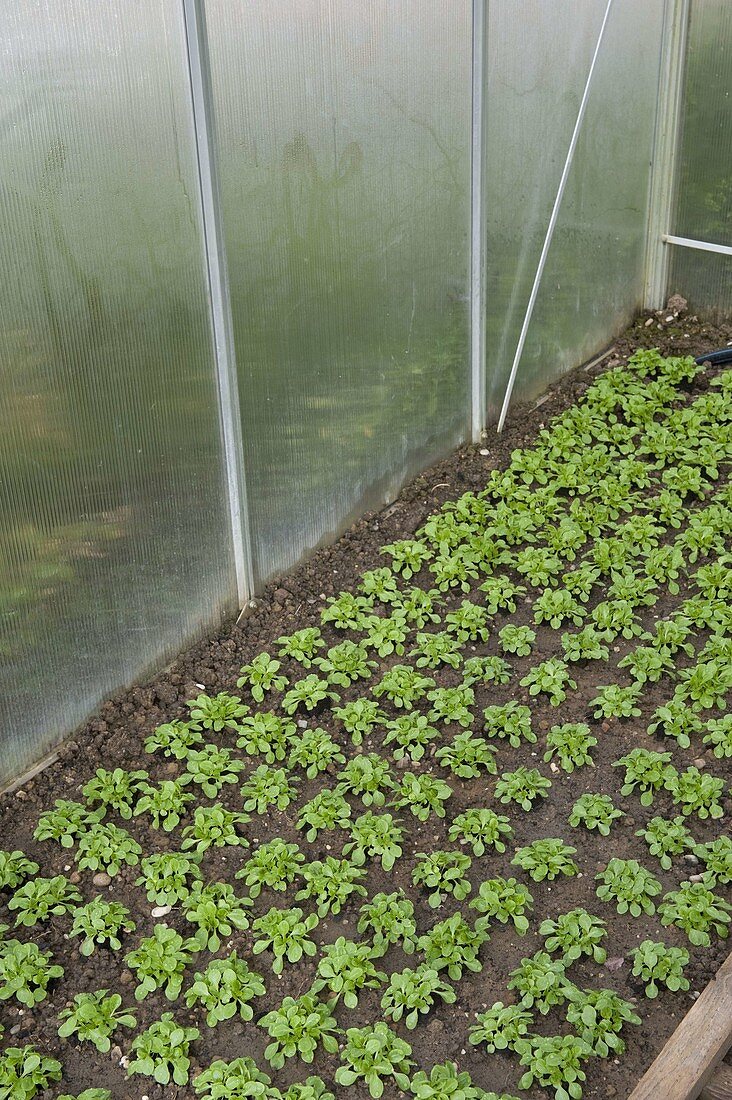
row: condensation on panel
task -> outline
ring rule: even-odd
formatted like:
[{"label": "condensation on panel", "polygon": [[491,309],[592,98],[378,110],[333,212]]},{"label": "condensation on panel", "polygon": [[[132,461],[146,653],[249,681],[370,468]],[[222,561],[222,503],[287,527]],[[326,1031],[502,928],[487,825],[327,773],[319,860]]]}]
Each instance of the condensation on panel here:
[{"label": "condensation on panel", "polygon": [[[608,23],[586,113],[515,386],[514,400],[526,399],[606,344],[627,322],[641,303],[648,193],[660,52],[662,0],[616,0]],[[500,406],[605,7],[605,0],[591,0],[579,5],[573,0],[500,0],[489,6],[486,164],[488,237],[487,322],[488,419],[494,418]]]},{"label": "condensation on panel", "polygon": [[3,167],[0,189],[0,389],[0,780],[16,774],[80,722],[101,699],[177,649],[185,638],[219,616],[235,592],[224,498],[219,426],[196,196],[196,182],[179,3],[172,0],[28,0],[5,6],[0,53],[0,145]]},{"label": "condensation on panel", "polygon": [[678,235],[724,245],[732,246],[732,6],[728,0],[693,0],[688,33],[685,82],[683,99],[679,164],[676,190],[677,206],[673,233]]},{"label": "condensation on panel", "polygon": [[257,576],[259,582],[283,570],[366,508],[381,504],[408,476],[466,436],[468,411],[468,295],[470,182],[471,8],[469,0],[364,0],[207,0],[224,210]]}]

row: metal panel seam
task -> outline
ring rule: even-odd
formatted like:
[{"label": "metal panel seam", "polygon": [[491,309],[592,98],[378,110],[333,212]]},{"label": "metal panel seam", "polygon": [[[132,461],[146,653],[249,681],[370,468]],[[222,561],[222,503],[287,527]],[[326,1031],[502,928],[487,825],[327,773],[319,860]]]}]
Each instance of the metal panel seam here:
[{"label": "metal panel seam", "polygon": [[690,8],[690,0],[665,0],[654,141],[650,189],[646,250],[644,306],[648,309],[661,309],[664,303],[667,290],[669,257],[664,236],[670,227],[675,191],[677,153],[679,144],[681,108]]}]

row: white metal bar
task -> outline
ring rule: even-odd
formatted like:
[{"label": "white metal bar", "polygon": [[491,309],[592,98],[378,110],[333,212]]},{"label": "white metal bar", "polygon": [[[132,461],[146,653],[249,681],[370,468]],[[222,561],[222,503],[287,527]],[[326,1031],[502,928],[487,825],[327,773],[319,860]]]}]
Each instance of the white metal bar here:
[{"label": "white metal bar", "polygon": [[663,234],[662,239],[664,243],[682,247],[724,255],[732,256],[732,246],[723,245],[674,235],[667,234]]},{"label": "white metal bar", "polygon": [[677,160],[690,6],[690,0],[665,0],[664,7],[653,152],[649,196],[645,266],[644,307],[650,310],[660,309],[664,305],[668,288],[669,251],[664,246],[663,235],[671,224],[675,190]]},{"label": "white metal bar", "polygon": [[588,102],[590,89],[604,35],[614,0],[608,0],[587,76],[575,124],[550,217],[520,333],[504,397],[497,428],[499,434],[503,429],[527,335],[558,217],[561,204],[571,168]]},{"label": "white metal bar", "polygon": [[208,279],[209,301],[214,342],[219,401],[238,601],[242,609],[253,596],[253,569],[238,387],[229,284],[221,219],[208,43],[203,0],[182,0],[199,182],[199,190]]},{"label": "white metal bar", "polygon": [[471,262],[470,285],[471,367],[471,435],[473,442],[478,442],[485,427],[486,362],[485,357],[485,230],[486,218],[484,204],[484,114],[487,0],[473,0],[472,13],[472,106],[471,129]]}]

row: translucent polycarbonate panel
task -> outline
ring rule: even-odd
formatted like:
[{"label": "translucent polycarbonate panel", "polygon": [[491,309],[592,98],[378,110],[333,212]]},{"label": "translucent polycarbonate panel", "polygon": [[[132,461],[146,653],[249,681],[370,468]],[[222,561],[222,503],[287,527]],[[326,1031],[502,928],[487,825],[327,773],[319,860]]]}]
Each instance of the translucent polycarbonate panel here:
[{"label": "translucent polycarbonate panel", "polygon": [[687,299],[690,309],[720,320],[729,318],[732,313],[732,257],[689,249],[684,247],[672,247],[669,279],[669,293],[680,293]]},{"label": "translucent polycarbonate panel", "polygon": [[207,0],[224,211],[257,580],[284,570],[322,540],[331,537],[357,513],[383,502],[409,475],[465,437],[468,415],[468,306],[471,80],[471,5],[469,0],[362,0]]},{"label": "translucent polycarbonate panel", "polygon": [[732,247],[732,4],[727,0],[692,0],[689,25],[676,193],[677,206],[672,233],[677,235]]},{"label": "translucent polycarbonate panel", "polygon": [[175,651],[191,634],[218,617],[235,593],[222,468],[219,421],[196,193],[196,178],[180,8],[175,0],[26,0],[4,6],[0,53],[0,391],[0,781],[16,774],[79,723],[102,698]]},{"label": "translucent polycarbonate panel", "polygon": [[[663,0],[615,0],[596,67],[586,113],[515,386],[514,400],[526,399],[545,387],[552,379],[594,353],[618,332],[641,304],[648,193],[660,53]],[[500,407],[607,0],[556,0],[499,0],[489,6],[487,96],[487,133],[485,151],[487,238],[487,394],[489,419],[493,419]]]},{"label": "translucent polycarbonate panel", "polygon": [[[732,245],[732,5],[726,0],[693,0],[690,15],[676,187],[676,208],[672,229],[674,235],[728,246]],[[672,249],[669,280],[669,292],[681,292],[689,301],[691,308],[721,316],[729,315],[732,310],[732,258],[670,245]]]}]

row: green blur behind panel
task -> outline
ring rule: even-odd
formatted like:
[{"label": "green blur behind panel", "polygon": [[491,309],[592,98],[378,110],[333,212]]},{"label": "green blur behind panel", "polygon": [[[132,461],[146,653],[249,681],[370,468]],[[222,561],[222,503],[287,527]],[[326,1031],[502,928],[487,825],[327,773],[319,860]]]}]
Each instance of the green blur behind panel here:
[{"label": "green blur behind panel", "polygon": [[[732,5],[726,0],[692,0],[689,24],[676,188],[677,200],[673,234],[720,245],[732,246],[732,47]],[[669,289],[683,294],[689,301],[691,308],[723,317],[732,311],[732,257],[672,246]]]},{"label": "green blur behind panel", "polygon": [[2,66],[0,70],[0,141],[3,169],[0,185],[0,390],[0,781],[18,773],[83,719],[105,695],[137,678],[232,606],[235,596],[204,265],[196,195],[197,184],[180,5],[174,0],[28,0],[4,5]]},{"label": "green blur behind panel", "polygon": [[222,192],[257,582],[282,571],[365,509],[383,503],[409,476],[465,438],[469,414],[468,295],[470,190],[471,6],[468,0],[365,0],[207,0]]}]

